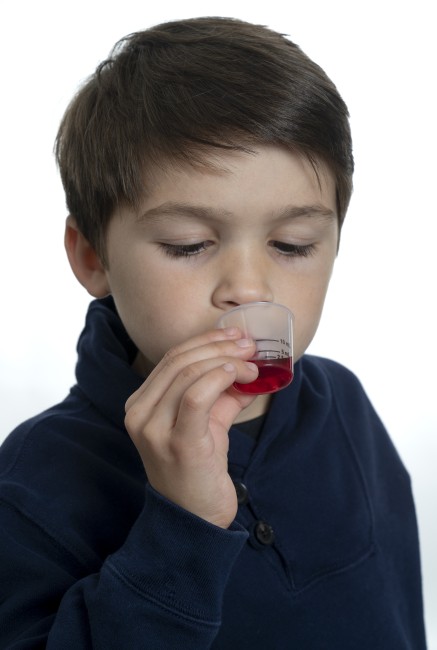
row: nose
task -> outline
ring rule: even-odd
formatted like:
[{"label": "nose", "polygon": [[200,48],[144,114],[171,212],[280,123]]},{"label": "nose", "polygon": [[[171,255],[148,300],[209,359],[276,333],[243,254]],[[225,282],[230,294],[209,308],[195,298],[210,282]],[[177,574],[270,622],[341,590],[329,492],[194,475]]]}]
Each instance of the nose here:
[{"label": "nose", "polygon": [[215,306],[225,310],[244,303],[255,301],[261,301],[274,302],[274,294],[270,275],[268,262],[263,260],[263,256],[250,249],[235,251],[219,261],[217,272],[217,282],[212,299]]}]

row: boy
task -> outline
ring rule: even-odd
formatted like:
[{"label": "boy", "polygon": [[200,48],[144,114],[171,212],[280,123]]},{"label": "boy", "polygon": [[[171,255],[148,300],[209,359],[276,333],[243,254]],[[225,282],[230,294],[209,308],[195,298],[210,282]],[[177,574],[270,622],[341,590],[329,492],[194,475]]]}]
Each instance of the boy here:
[{"label": "boy", "polygon": [[[229,19],[207,18],[170,23],[124,38],[73,99],[60,126],[55,148],[69,207],[65,243],[73,273],[93,297],[78,347],[77,382],[64,402],[20,426],[3,444],[1,456],[1,648],[219,648],[420,650],[425,648],[417,532],[409,479],[383,427],[354,376],[336,363],[303,354],[317,329],[352,188],[353,161],[347,109],[331,80],[290,41],[264,28]],[[291,385],[275,395],[248,396],[234,390],[233,384],[253,381],[258,371],[250,361],[255,345],[235,329],[216,329],[216,321],[225,310],[250,301],[275,301],[290,307],[295,317],[295,376]]]}]

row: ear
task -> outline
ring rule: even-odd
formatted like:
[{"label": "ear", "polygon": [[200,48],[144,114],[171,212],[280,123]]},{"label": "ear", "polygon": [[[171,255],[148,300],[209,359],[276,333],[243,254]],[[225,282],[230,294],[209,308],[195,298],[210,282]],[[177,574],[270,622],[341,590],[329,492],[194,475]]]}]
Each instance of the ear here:
[{"label": "ear", "polygon": [[110,293],[110,289],[106,271],[99,256],[89,242],[79,230],[76,221],[73,216],[68,216],[66,222],[64,242],[69,262],[75,276],[82,286],[95,298],[102,298]]}]

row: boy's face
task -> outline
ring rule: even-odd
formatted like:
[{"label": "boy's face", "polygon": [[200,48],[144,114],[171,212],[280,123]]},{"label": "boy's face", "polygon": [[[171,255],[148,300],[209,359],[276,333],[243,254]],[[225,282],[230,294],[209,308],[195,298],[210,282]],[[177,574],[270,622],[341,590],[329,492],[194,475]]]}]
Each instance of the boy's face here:
[{"label": "boy's face", "polygon": [[278,147],[257,147],[256,155],[231,152],[213,157],[219,172],[187,166],[155,173],[152,189],[137,212],[130,208],[122,208],[112,218],[107,235],[107,281],[125,327],[138,348],[143,370],[156,365],[170,347],[212,328],[222,312],[242,303],[253,301],[273,301],[288,306],[294,314],[294,345],[295,361],[303,354],[316,332],[337,251],[338,233],[334,179],[329,170],[321,164],[317,176],[307,161]]}]

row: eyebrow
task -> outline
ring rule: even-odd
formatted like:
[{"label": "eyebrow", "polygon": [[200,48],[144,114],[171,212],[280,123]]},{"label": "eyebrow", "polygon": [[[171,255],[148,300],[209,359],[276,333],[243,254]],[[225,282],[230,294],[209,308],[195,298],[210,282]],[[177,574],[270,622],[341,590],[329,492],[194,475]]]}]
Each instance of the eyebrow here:
[{"label": "eyebrow", "polygon": [[[137,221],[159,222],[164,217],[171,219],[177,219],[182,216],[201,220],[214,221],[225,219],[230,219],[235,216],[233,212],[219,208],[214,208],[181,202],[168,201],[150,209],[138,216]],[[337,214],[332,210],[322,205],[315,204],[312,205],[286,206],[273,215],[274,221],[283,221],[295,219],[302,217],[334,218]]]}]

